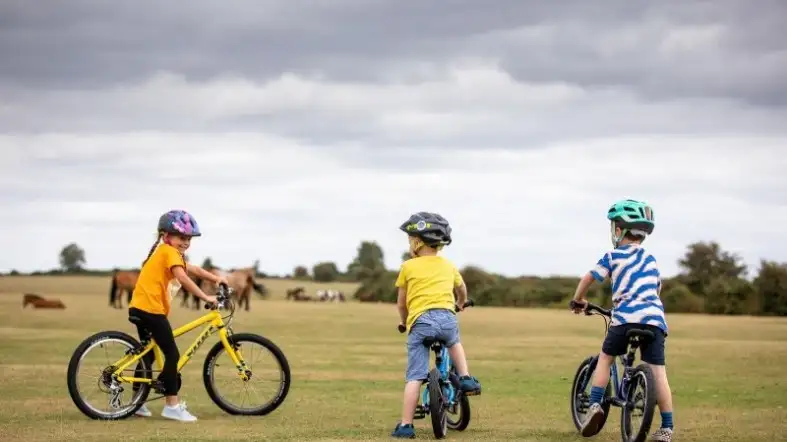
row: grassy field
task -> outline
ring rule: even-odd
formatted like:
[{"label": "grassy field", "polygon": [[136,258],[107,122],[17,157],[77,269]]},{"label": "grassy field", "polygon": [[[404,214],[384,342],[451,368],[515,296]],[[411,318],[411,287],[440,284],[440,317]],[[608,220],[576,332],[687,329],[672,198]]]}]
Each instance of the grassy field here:
[{"label": "grassy field", "polygon": [[[0,293],[23,293],[32,292],[46,296],[50,294],[58,296],[63,295],[88,295],[103,296],[108,303],[109,290],[111,283],[111,277],[85,276],[37,276],[33,277],[19,276],[0,276]],[[272,299],[285,299],[287,289],[298,287],[303,287],[308,295],[314,296],[317,289],[334,289],[342,291],[349,300],[357,288],[358,283],[335,282],[323,283],[285,279],[272,279],[258,278],[257,282],[262,283],[270,293]],[[255,294],[252,301],[252,307],[259,297]]]},{"label": "grassy field", "polygon": [[[154,418],[132,418],[119,422],[96,422],[82,415],[69,399],[65,379],[66,366],[74,348],[88,335],[107,328],[134,333],[124,311],[107,308],[106,278],[0,278],[0,436],[3,441],[92,441],[123,440],[135,441],[320,440],[386,440],[400,412],[405,356],[404,337],[396,332],[397,315],[392,305],[290,303],[282,300],[252,301],[252,312],[238,312],[232,328],[266,335],[283,349],[292,366],[293,382],[288,398],[279,409],[266,417],[228,417],[205,394],[200,372],[203,358],[215,339],[204,345],[184,371],[183,397],[200,421],[190,425],[160,419],[161,400],[150,403]],[[570,384],[579,361],[599,348],[603,332],[601,319],[575,316],[566,311],[523,309],[474,308],[459,315],[471,370],[483,382],[484,394],[472,398],[473,420],[465,433],[449,432],[448,440],[580,441],[569,417]],[[787,321],[779,319],[671,315],[667,356],[676,409],[676,441],[786,441],[787,425]],[[57,311],[21,309],[21,292],[32,291],[61,298],[69,308]],[[619,412],[613,411],[606,427],[595,441],[619,441]],[[178,308],[171,314],[176,326],[196,317],[196,312]],[[419,439],[433,439],[428,419],[415,422]],[[190,333],[179,340],[182,350],[195,336]]]}]

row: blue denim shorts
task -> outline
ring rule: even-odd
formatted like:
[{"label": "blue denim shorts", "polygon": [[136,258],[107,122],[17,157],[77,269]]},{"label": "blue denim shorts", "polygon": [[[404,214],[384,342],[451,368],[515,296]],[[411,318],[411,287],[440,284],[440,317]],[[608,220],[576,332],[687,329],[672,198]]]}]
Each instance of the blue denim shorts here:
[{"label": "blue denim shorts", "polygon": [[446,309],[431,309],[419,316],[411,328],[407,339],[408,359],[406,374],[406,381],[421,381],[427,379],[429,369],[430,349],[423,344],[424,340],[428,338],[443,341],[447,349],[458,343],[460,339],[457,319],[454,312]]}]

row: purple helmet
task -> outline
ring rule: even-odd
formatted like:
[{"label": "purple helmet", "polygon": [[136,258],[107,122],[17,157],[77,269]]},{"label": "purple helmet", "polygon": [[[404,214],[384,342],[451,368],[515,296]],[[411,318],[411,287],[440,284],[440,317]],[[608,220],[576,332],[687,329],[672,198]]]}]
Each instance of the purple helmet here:
[{"label": "purple helmet", "polygon": [[194,237],[201,236],[201,232],[196,220],[187,212],[182,210],[171,210],[161,216],[158,223],[158,231]]}]

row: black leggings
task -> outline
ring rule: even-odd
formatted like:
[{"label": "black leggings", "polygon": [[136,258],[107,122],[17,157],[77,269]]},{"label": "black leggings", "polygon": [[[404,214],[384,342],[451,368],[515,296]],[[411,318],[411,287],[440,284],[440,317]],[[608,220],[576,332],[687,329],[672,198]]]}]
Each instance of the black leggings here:
[{"label": "black leggings", "polygon": [[[161,372],[158,378],[161,381],[165,396],[176,395],[180,388],[180,381],[177,366],[180,356],[171,327],[166,315],[158,314],[153,314],[131,307],[129,311],[129,317],[135,317],[139,319],[135,324],[137,328],[140,339],[144,340],[149,333],[164,355],[165,361]],[[155,353],[151,351],[143,357],[151,371],[155,360]],[[145,377],[144,371],[139,364],[134,377]]]}]

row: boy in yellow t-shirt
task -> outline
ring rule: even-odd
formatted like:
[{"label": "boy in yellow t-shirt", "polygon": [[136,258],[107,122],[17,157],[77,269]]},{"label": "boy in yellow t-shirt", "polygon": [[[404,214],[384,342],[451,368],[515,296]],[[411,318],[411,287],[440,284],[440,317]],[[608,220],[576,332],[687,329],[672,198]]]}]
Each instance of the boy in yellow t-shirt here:
[{"label": "boy in yellow t-shirt", "polygon": [[[430,350],[423,343],[426,338],[443,341],[460,378],[460,389],[467,395],[480,395],[481,387],[477,379],[469,375],[464,349],[459,339],[459,331],[454,308],[461,309],[467,299],[467,289],[457,268],[448,260],[438,255],[439,250],[451,243],[451,227],[443,217],[436,213],[418,212],[401,225],[399,229],[408,234],[411,258],[403,263],[396,282],[398,289],[397,304],[402,324],[408,330],[408,361],[401,422],[397,424],[391,436],[398,438],[415,438],[413,419],[421,385],[428,375]],[[455,301],[454,289],[458,295]]]}]

